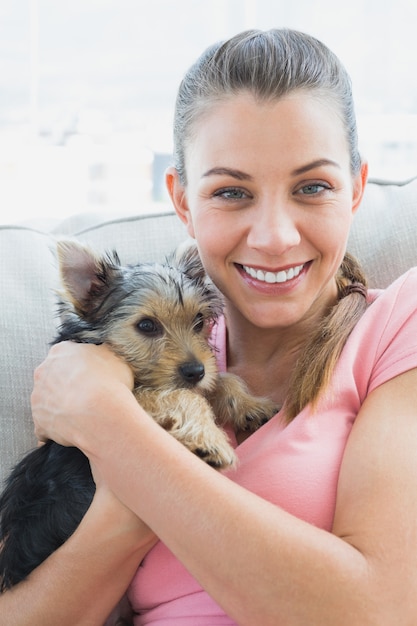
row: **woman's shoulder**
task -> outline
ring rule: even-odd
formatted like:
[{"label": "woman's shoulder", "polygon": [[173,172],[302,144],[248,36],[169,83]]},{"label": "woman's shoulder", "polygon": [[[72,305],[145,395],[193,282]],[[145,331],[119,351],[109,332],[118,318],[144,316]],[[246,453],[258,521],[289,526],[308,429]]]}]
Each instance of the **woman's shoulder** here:
[{"label": "woman's shoulder", "polygon": [[[374,305],[376,302],[380,306],[390,303],[395,304],[397,312],[403,309],[412,310],[417,308],[417,267],[412,267],[400,276],[384,289],[372,288],[368,290],[368,303]],[[370,311],[375,307],[371,306]]]},{"label": "woman's shoulder", "polygon": [[397,279],[393,283],[383,290],[369,290],[369,297],[370,305],[356,326],[348,340],[345,353],[349,367],[358,372],[362,381],[366,381],[366,388],[367,392],[379,384],[407,370],[417,367],[417,268],[412,268]]},{"label": "woman's shoulder", "polygon": [[368,300],[369,306],[357,325],[358,331],[365,335],[374,337],[379,341],[384,338],[388,341],[403,328],[411,328],[415,329],[417,341],[417,267],[413,267],[403,274],[387,287],[383,289],[370,289],[368,293]]}]

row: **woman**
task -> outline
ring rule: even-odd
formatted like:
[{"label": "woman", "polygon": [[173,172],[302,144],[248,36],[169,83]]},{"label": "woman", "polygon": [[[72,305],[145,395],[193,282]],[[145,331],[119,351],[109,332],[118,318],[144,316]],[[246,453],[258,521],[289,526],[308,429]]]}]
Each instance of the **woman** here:
[{"label": "woman", "polygon": [[179,88],[175,123],[175,166],[167,171],[167,186],[178,215],[197,244],[207,272],[226,297],[225,316],[213,332],[220,367],[241,375],[254,393],[271,397],[283,409],[256,433],[230,432],[240,460],[238,469],[222,475],[198,460],[150,419],[133,398],[131,373],[104,346],[56,345],[35,376],[33,407],[37,436],[80,447],[90,459],[99,486],[92,505],[76,533],[25,582],[2,596],[0,624],[24,624],[102,624],[137,570],[128,594],[136,614],[135,624],[304,626],[411,625],[417,623],[417,457],[414,442],[417,431],[417,314],[413,298],[417,285],[417,276],[412,270],[384,292],[367,291],[362,273],[345,251],[352,218],[360,203],[368,171],[358,154],[355,122],[349,79],[337,58],[319,42],[295,31],[246,32],[208,50],[190,70]]}]

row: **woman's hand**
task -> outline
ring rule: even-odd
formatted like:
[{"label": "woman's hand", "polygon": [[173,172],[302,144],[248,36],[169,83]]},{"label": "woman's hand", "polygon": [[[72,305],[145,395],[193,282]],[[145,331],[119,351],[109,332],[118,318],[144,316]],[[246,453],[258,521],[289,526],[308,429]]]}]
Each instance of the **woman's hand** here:
[{"label": "woman's hand", "polygon": [[35,371],[32,398],[32,413],[35,426],[35,433],[39,440],[52,439],[63,445],[75,445],[79,444],[78,436],[81,430],[88,431],[92,416],[105,417],[109,399],[125,392],[130,393],[133,386],[133,376],[130,368],[105,345],[96,345],[71,342],[62,342],[52,347],[46,359]]}]

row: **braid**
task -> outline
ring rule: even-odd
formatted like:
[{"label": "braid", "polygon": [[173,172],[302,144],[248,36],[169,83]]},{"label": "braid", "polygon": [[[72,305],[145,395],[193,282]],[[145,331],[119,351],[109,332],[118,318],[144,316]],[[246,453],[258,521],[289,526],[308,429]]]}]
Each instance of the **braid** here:
[{"label": "braid", "polygon": [[336,278],[339,297],[338,303],[332,308],[330,312],[322,321],[317,330],[308,341],[296,364],[290,383],[290,389],[285,405],[286,420],[291,421],[309,403],[315,404],[320,394],[327,386],[341,352],[351,332],[367,307],[367,283],[366,278],[359,264],[350,254],[346,253]]}]

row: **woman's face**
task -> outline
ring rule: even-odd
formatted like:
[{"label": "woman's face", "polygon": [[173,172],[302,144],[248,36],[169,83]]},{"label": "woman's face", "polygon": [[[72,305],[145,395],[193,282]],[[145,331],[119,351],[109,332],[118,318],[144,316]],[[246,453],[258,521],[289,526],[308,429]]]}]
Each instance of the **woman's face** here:
[{"label": "woman's face", "polygon": [[201,257],[207,272],[226,298],[226,307],[259,328],[286,327],[301,321],[315,320],[337,298],[335,275],[343,258],[352,217],[361,199],[366,172],[354,179],[351,173],[349,152],[343,124],[332,106],[310,93],[299,92],[275,102],[259,103],[250,94],[242,94],[217,104],[199,121],[186,153],[187,186],[182,188],[174,169],[167,173],[167,183],[178,213],[187,226],[189,234],[196,239]]}]

